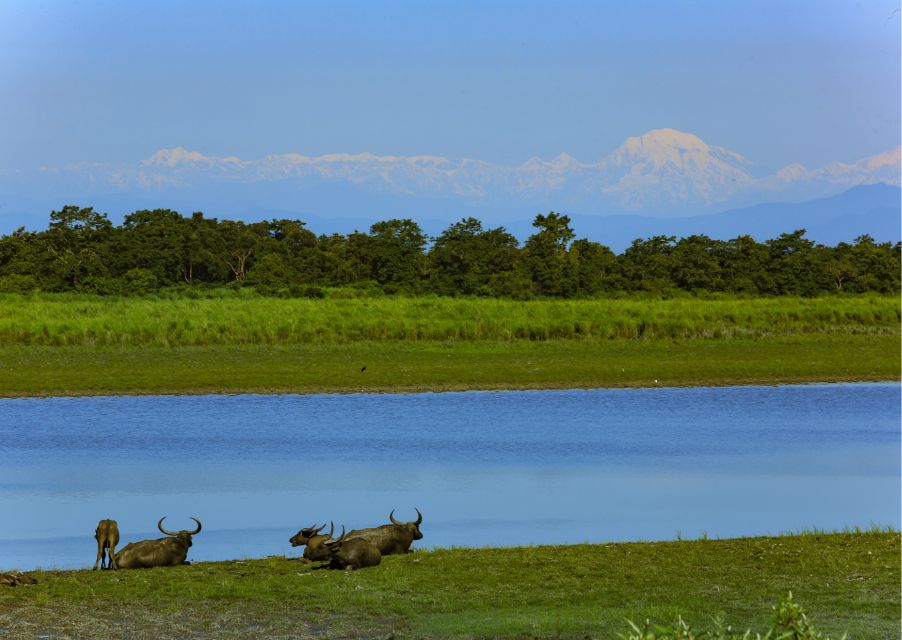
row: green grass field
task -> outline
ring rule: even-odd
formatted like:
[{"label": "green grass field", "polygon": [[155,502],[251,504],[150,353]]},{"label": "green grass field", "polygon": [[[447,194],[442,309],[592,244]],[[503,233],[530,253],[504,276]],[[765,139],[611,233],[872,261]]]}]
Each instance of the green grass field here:
[{"label": "green grass field", "polygon": [[0,396],[140,393],[337,392],[685,385],[767,384],[900,379],[899,301],[894,297],[779,299],[531,301],[419,298],[288,300],[248,297],[191,300],[0,295]]},{"label": "green grass field", "polygon": [[0,346],[0,396],[195,393],[320,393],[450,391],[473,389],[524,389],[763,384],[890,380],[899,379],[899,335],[814,335],[752,340],[656,340],[465,342],[362,342],[343,344],[112,348]]},{"label": "green grass field", "polygon": [[523,302],[491,299],[423,298],[287,299],[248,297],[197,299],[108,298],[65,295],[16,296],[0,294],[0,344],[39,346],[174,346],[324,344],[369,341],[470,341],[561,340],[762,338],[809,334],[898,335],[901,315],[898,297],[886,296],[805,298],[701,299],[643,300],[629,299],[560,301],[544,300]]},{"label": "green grass field", "polygon": [[[766,538],[489,549],[435,550],[385,558],[379,567],[353,572],[315,571],[298,560],[281,558],[209,563],[173,568],[111,572],[72,571],[34,572],[38,585],[0,589],[0,636],[7,638],[243,638],[248,637],[613,638],[630,630],[625,619],[671,623],[680,615],[697,629],[711,629],[711,618],[719,613],[736,630],[763,631],[769,627],[773,606],[790,592],[811,618],[817,630],[837,639],[846,631],[853,640],[898,638],[900,613],[900,534],[873,531],[857,533],[796,535]],[[92,550],[86,547],[86,563],[93,559]]]}]

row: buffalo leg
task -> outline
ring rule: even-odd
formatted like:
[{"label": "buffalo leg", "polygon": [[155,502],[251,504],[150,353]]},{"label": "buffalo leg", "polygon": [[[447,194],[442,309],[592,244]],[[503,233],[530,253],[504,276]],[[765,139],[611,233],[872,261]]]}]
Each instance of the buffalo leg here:
[{"label": "buffalo leg", "polygon": [[118,566],[116,562],[115,553],[115,543],[111,543],[108,547],[107,551],[108,555],[108,564],[107,569],[118,570]]},{"label": "buffalo leg", "polygon": [[102,570],[103,568],[103,546],[102,542],[98,540],[98,547],[96,560],[92,570],[98,570],[98,565],[99,563]]}]

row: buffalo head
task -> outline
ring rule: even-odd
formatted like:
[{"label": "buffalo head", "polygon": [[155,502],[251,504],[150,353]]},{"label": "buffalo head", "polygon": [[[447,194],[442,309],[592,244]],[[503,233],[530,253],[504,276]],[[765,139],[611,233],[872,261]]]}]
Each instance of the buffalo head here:
[{"label": "buffalo head", "polygon": [[192,531],[182,530],[176,532],[167,530],[162,527],[162,524],[165,519],[165,516],[158,521],[158,529],[163,533],[186,541],[188,547],[192,546],[191,536],[196,535],[201,531],[202,527],[201,523],[198,519],[191,517],[197,525],[196,529]]},{"label": "buffalo head", "polygon": [[413,540],[417,540],[422,539],[423,536],[418,526],[422,523],[422,515],[416,507],[415,509],[418,515],[417,519],[415,521],[407,522],[402,522],[395,520],[393,516],[394,510],[390,513],[390,521],[394,526],[402,528],[410,532]]},{"label": "buffalo head", "polygon": [[330,530],[328,534],[320,534],[325,525],[321,527],[310,527],[303,529],[290,539],[292,546],[297,546],[306,545],[303,554],[303,558],[308,561],[327,560],[330,555],[324,544],[332,540],[332,536],[334,532],[334,524],[330,522]]},{"label": "buffalo head", "polygon": [[293,536],[289,540],[292,546],[293,547],[302,546],[310,543],[310,541],[318,537],[331,537],[334,531],[334,524],[330,530],[328,536],[319,536],[320,532],[325,528],[325,524],[319,527],[315,525],[301,529]]}]

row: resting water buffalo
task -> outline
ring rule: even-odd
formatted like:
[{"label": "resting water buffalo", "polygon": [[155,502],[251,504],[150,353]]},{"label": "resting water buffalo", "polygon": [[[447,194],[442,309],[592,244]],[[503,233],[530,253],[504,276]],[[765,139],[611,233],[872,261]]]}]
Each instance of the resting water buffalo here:
[{"label": "resting water buffalo", "polygon": [[389,518],[392,524],[367,529],[353,530],[347,534],[348,540],[355,539],[364,539],[375,545],[382,555],[409,553],[412,541],[422,539],[422,534],[419,527],[422,521],[422,514],[416,509],[418,516],[417,520],[412,522],[399,522],[393,518],[393,509]]},{"label": "resting water buffalo", "polygon": [[328,534],[319,534],[325,526],[317,528],[313,526],[302,529],[289,540],[293,547],[307,545],[303,553],[303,558],[310,561],[321,561],[330,559],[330,553],[323,545],[326,541],[331,540],[334,532],[334,524],[330,522],[330,530]]},{"label": "resting water buffalo", "polygon": [[147,540],[128,544],[114,557],[120,569],[146,568],[187,564],[186,559],[188,550],[192,545],[192,536],[198,534],[202,527],[201,522],[195,518],[190,518],[197,523],[197,528],[193,531],[182,530],[177,532],[166,531],[161,525],[165,517],[158,522],[158,529],[169,537],[153,540]]},{"label": "resting water buffalo", "polygon": [[119,541],[119,532],[116,520],[104,519],[99,522],[95,532],[95,537],[98,547],[97,556],[93,570],[97,570],[99,563],[100,569],[117,569],[116,554],[115,548]]},{"label": "resting water buffalo", "polygon": [[340,538],[327,541],[323,543],[323,548],[329,552],[329,569],[356,569],[380,565],[382,555],[376,545],[363,538],[346,538],[345,528],[343,526]]}]

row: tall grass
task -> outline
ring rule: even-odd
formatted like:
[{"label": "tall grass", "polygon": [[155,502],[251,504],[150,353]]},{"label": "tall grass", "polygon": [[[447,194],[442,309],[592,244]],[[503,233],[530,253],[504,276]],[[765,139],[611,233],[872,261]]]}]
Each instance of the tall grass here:
[{"label": "tall grass", "polygon": [[564,301],[557,300],[521,301],[486,299],[415,298],[301,299],[253,298],[185,299],[115,298],[57,295],[21,296],[0,294],[0,344],[112,346],[184,346],[266,344],[337,343],[364,341],[492,341],[572,339],[664,339],[751,338],[819,333],[856,335],[865,334],[898,335],[901,316],[898,298],[890,296],[752,299],[594,300]]}]

